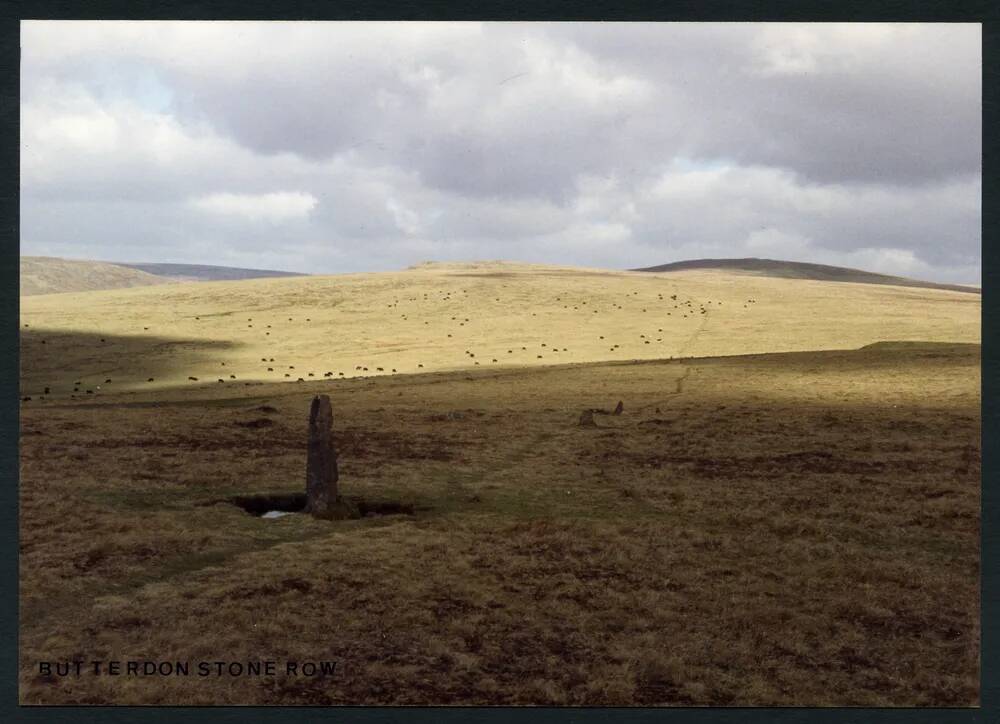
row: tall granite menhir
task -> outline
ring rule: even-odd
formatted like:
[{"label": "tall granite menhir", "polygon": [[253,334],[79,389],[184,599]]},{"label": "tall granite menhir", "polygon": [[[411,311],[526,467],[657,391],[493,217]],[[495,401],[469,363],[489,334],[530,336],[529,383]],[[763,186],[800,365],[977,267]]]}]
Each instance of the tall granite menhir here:
[{"label": "tall granite menhir", "polygon": [[308,439],[306,485],[307,501],[305,511],[318,518],[342,518],[351,517],[350,508],[339,496],[338,483],[337,456],[332,437],[332,410],[329,395],[317,395],[312,401],[310,413]]}]

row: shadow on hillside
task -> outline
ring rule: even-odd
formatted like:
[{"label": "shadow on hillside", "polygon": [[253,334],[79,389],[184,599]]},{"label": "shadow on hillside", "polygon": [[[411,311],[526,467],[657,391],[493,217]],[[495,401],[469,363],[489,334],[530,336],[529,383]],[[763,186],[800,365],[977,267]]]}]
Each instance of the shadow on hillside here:
[{"label": "shadow on hillside", "polygon": [[187,371],[212,362],[224,362],[228,352],[240,346],[231,342],[151,335],[119,335],[21,327],[19,343],[21,395],[41,395],[48,386],[52,395],[68,395],[77,387],[82,395],[99,385],[110,390],[117,383],[145,383],[150,377],[154,380],[197,373]]},{"label": "shadow on hillside", "polygon": [[684,358],[683,362],[700,364],[731,363],[771,365],[793,369],[800,367],[876,367],[945,364],[981,364],[981,345],[977,343],[913,341],[886,341],[866,345],[857,349],[780,352],[740,355],[728,355]]}]

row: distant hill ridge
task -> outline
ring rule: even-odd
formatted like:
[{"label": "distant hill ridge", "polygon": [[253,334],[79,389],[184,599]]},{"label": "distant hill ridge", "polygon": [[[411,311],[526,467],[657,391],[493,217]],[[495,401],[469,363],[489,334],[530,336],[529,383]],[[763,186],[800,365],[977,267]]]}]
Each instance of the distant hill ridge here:
[{"label": "distant hill ridge", "polygon": [[20,296],[106,290],[165,284],[186,281],[233,281],[260,278],[307,276],[296,272],[228,267],[209,265],[160,263],[120,263],[41,256],[20,256]]},{"label": "distant hill ridge", "polygon": [[302,273],[285,271],[244,268],[210,265],[163,263],[122,263],[118,265],[158,276],[178,280],[203,281],[218,281],[299,276],[309,276]]},{"label": "distant hill ridge", "polygon": [[49,257],[20,256],[19,292],[21,296],[92,291],[164,284],[171,281],[142,271],[110,263]]},{"label": "distant hill ridge", "polygon": [[763,276],[827,281],[889,285],[935,289],[981,294],[981,288],[959,285],[938,283],[847,268],[821,264],[756,258],[742,258],[740,259],[702,259],[681,261],[649,267],[629,270],[641,272],[667,272],[714,269],[732,271],[741,271]]}]

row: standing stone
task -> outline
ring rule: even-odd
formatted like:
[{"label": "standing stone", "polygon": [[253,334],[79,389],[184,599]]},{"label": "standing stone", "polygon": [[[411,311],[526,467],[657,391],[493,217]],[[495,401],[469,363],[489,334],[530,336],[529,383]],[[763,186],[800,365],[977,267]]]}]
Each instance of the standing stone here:
[{"label": "standing stone", "polygon": [[310,413],[308,439],[306,483],[307,501],[305,511],[319,517],[330,517],[339,503],[338,486],[337,456],[332,437],[332,411],[329,395],[317,395],[312,401]]},{"label": "standing stone", "polygon": [[623,411],[623,402],[619,401],[613,413],[613,415],[621,415]]}]

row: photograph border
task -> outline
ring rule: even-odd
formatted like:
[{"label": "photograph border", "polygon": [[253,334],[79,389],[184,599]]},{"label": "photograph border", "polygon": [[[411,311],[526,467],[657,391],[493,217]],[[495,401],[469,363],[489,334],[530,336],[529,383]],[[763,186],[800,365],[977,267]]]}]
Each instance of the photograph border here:
[{"label": "photograph border", "polygon": [[991,1],[876,0],[835,3],[812,0],[760,2],[593,2],[467,2],[439,0],[420,3],[364,1],[326,2],[239,0],[148,2],[55,0],[51,2],[0,2],[0,114],[3,172],[0,176],[0,317],[4,331],[0,361],[0,542],[0,635],[7,644],[0,655],[0,713],[6,721],[70,722],[87,720],[106,722],[201,720],[217,722],[274,721],[293,715],[299,721],[456,721],[599,722],[609,718],[640,722],[987,722],[1000,720],[1000,568],[997,563],[1000,540],[1000,490],[996,479],[1000,455],[1000,408],[996,397],[1000,378],[1000,327],[982,323],[981,665],[980,707],[963,709],[913,708],[724,708],[360,707],[292,707],[235,707],[19,706],[18,701],[18,532],[19,377],[19,173],[20,23],[21,19],[238,20],[411,20],[795,22],[982,22],[983,113],[982,166],[982,321],[1000,318],[996,289],[1000,270],[1000,177],[1000,144],[1000,93],[996,84],[1000,62],[1000,6]]}]

